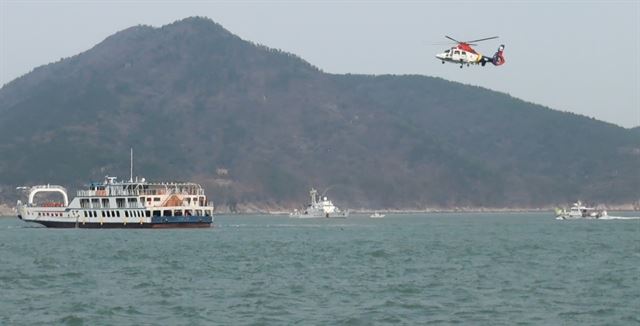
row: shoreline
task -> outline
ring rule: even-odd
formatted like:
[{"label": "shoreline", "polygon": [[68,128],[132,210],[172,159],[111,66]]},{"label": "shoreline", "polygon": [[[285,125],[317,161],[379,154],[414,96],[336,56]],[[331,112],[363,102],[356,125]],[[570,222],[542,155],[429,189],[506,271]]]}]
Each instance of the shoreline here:
[{"label": "shoreline", "polygon": [[[455,213],[466,214],[491,213],[554,213],[554,209],[514,209],[512,210],[429,210],[425,211],[413,210],[367,210],[349,211],[349,215],[368,215],[377,212],[381,214],[393,214],[397,215],[414,214],[451,214]],[[223,215],[259,215],[288,216],[290,212],[271,211],[269,212],[257,212],[235,213],[221,212],[216,214]],[[638,212],[638,210],[619,209],[615,209],[611,210],[607,210],[607,212]]]},{"label": "shoreline", "polygon": [[14,207],[11,207],[5,204],[0,204],[0,216],[16,216],[16,212]]},{"label": "shoreline", "polygon": [[[371,209],[365,208],[349,209],[349,214],[371,214],[376,212],[386,214],[417,214],[440,213],[523,213],[546,212],[554,212],[555,209],[563,206],[545,206],[540,208],[506,207],[472,207],[430,208],[418,209],[414,208],[400,209]],[[244,207],[237,212],[233,213],[224,209],[216,210],[220,214],[259,215],[289,215],[292,211],[280,207],[273,209],[252,206],[250,207]],[[640,207],[629,204],[621,205],[597,205],[596,208],[603,209],[609,212],[635,212],[640,211]]]},{"label": "shoreline", "polygon": [[[437,208],[415,209],[370,209],[362,208],[349,210],[349,214],[371,214],[375,212],[386,214],[419,214],[442,213],[525,213],[548,212],[554,212],[556,206],[548,206],[539,208],[516,208],[472,207]],[[280,208],[274,209],[262,208],[256,205],[252,205],[234,212],[229,211],[226,207],[214,210],[214,214],[219,215],[288,215],[293,211]],[[607,210],[609,212],[636,212],[640,211],[639,207],[628,204],[626,205],[611,205],[613,206],[602,205],[597,207]],[[5,204],[0,204],[0,217],[16,217],[16,209]]]},{"label": "shoreline", "polygon": [[[447,210],[431,210],[427,211],[409,210],[396,210],[356,211],[351,211],[349,216],[356,215],[362,215],[366,216],[375,212],[390,215],[430,214],[475,214],[486,213],[503,214],[510,213],[514,214],[527,213],[548,213],[554,215],[553,210],[537,209],[529,209],[515,210],[511,209],[509,210],[467,210],[463,211]],[[236,216],[240,217],[259,216],[276,216],[289,217],[289,212],[272,211],[270,212],[240,212],[236,213],[224,212],[214,212],[214,216]],[[640,210],[616,209],[614,210],[607,210],[609,215],[619,213],[636,213]],[[17,218],[16,214],[12,212],[0,212],[0,219],[4,219]]]}]

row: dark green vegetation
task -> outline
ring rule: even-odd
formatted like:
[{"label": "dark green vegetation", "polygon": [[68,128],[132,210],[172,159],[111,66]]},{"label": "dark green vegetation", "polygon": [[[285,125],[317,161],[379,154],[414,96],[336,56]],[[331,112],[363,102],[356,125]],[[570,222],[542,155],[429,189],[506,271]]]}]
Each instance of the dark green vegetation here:
[{"label": "dark green vegetation", "polygon": [[58,183],[75,187],[108,175],[128,176],[129,146],[135,147],[136,174],[151,180],[180,179],[202,183],[218,206],[255,204],[264,207],[294,207],[306,202],[308,187],[331,188],[328,193],[340,206],[381,208],[470,207],[539,207],[578,199],[609,204],[633,203],[640,197],[640,133],[586,117],[552,110],[493,91],[424,76],[330,75],[291,54],[243,41],[208,19],[190,18],[159,28],[137,26],[117,33],[82,54],[40,67],[0,88],[0,195],[6,201],[15,200],[15,185],[42,183]]}]

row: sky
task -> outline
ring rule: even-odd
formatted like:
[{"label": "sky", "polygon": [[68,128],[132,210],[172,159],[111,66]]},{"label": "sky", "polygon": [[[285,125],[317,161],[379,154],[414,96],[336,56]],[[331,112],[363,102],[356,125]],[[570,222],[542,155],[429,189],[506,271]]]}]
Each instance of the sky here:
[{"label": "sky", "polygon": [[[212,19],[243,39],[296,54],[326,72],[341,74],[414,74],[440,77],[448,80],[484,87],[557,110],[572,112],[626,127],[640,126],[640,1],[357,1],[313,0],[281,1],[142,1],[60,1],[0,0],[0,86],[5,84],[37,67],[87,50],[117,31],[140,24],[158,27],[191,16],[204,16]],[[476,51],[492,56],[499,44],[505,44],[506,64],[496,68],[492,65],[460,68],[453,64],[442,64],[433,56],[447,48],[445,34],[462,41],[494,36],[500,39],[478,43]]]}]

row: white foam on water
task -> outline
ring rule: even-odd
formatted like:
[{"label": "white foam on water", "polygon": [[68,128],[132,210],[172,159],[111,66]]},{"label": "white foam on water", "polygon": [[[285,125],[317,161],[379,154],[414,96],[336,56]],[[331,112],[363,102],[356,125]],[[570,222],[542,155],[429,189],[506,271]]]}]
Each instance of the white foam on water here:
[{"label": "white foam on water", "polygon": [[603,216],[597,219],[601,220],[631,220],[640,219],[640,216]]}]

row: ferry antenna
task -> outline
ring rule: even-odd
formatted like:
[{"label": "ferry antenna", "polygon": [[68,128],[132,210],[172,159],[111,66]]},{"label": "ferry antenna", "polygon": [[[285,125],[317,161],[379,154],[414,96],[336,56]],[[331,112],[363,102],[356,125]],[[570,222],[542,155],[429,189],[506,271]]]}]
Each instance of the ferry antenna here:
[{"label": "ferry antenna", "polygon": [[133,182],[133,148],[130,148],[130,178],[129,182]]}]

